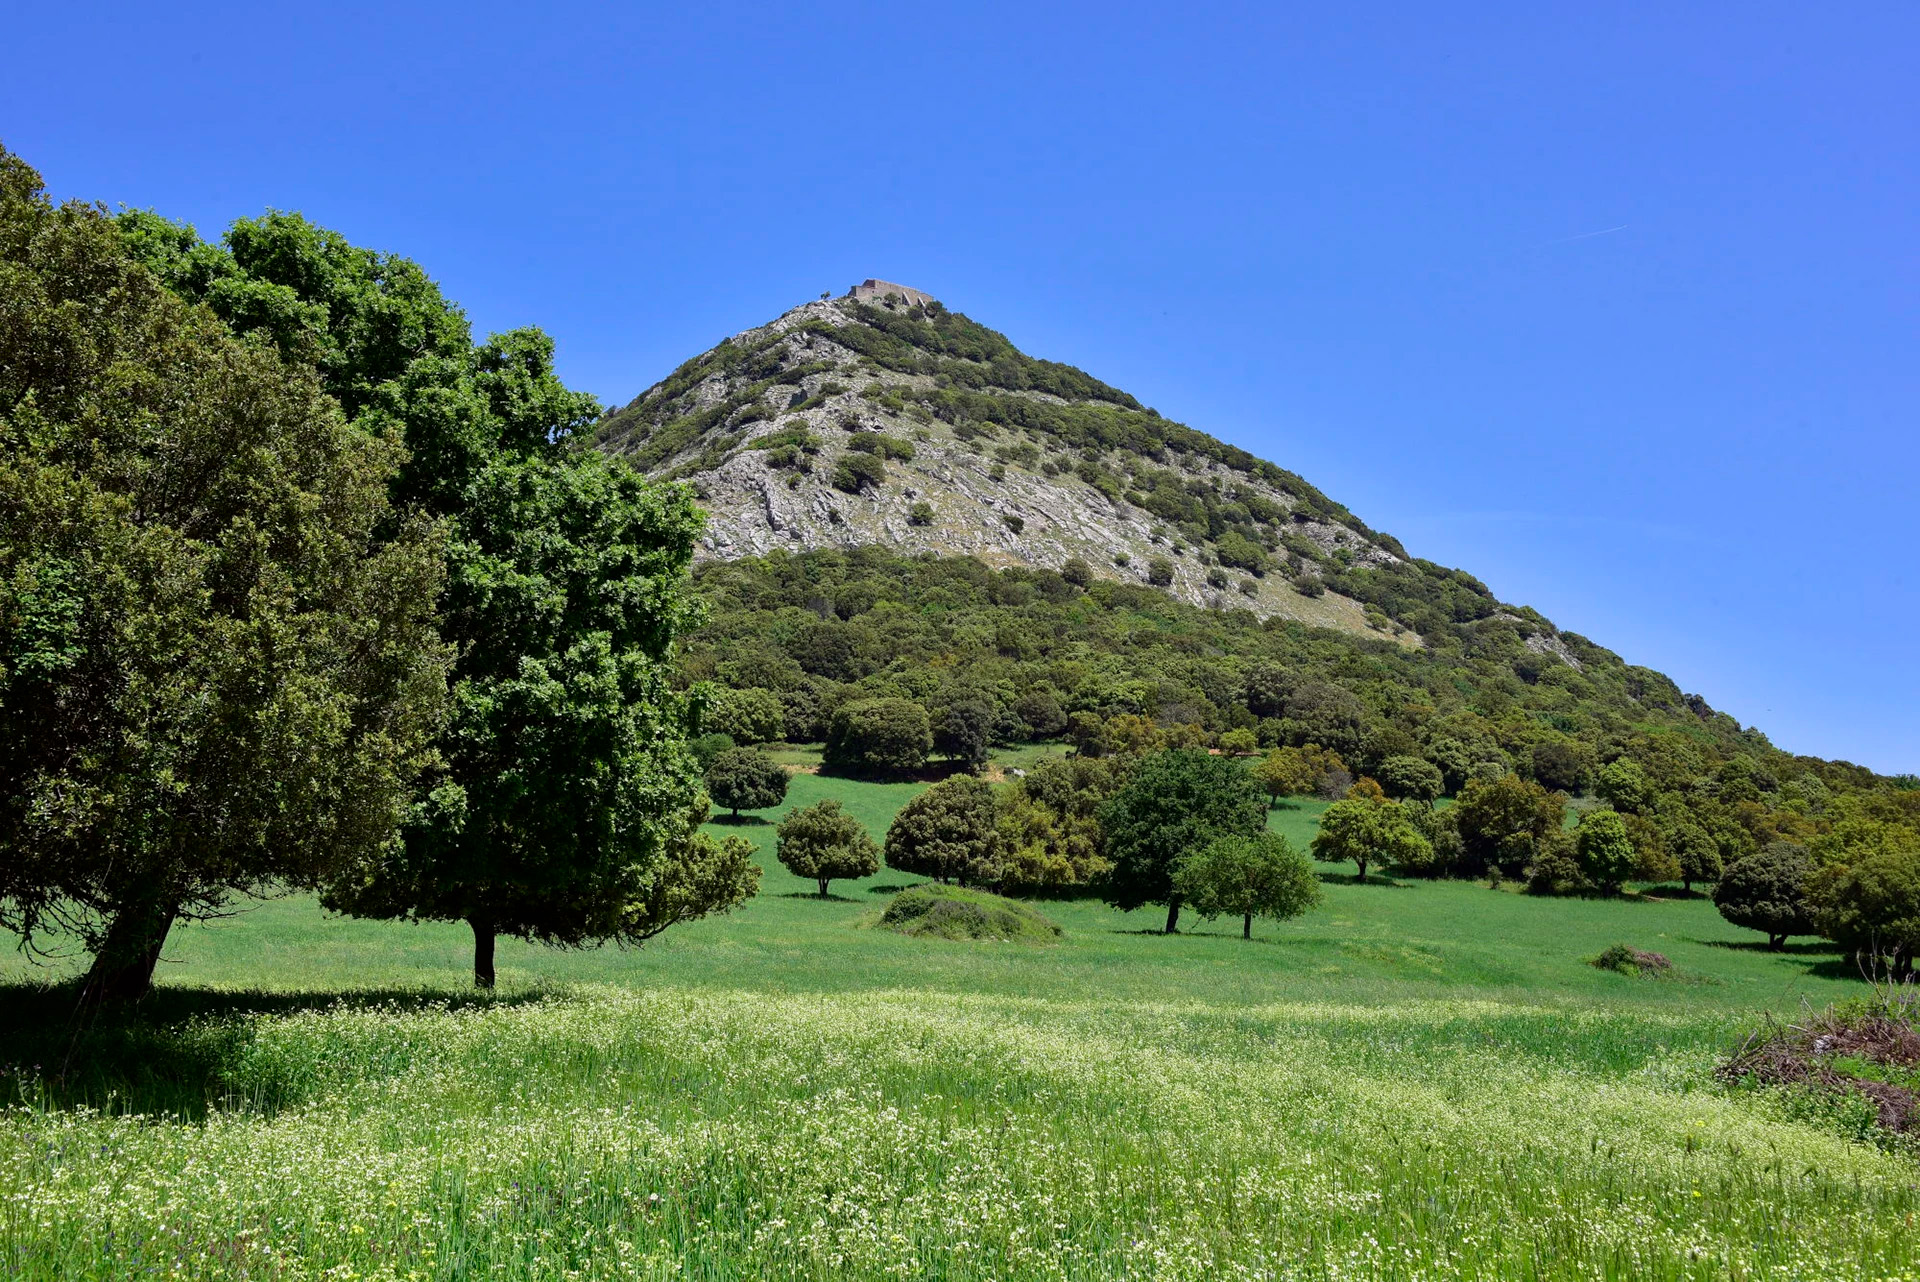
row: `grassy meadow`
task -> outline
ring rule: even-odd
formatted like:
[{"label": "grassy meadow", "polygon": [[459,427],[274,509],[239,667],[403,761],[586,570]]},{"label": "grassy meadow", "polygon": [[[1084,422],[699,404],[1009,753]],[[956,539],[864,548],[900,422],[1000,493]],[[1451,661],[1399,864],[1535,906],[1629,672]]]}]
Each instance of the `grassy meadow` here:
[{"label": "grassy meadow", "polygon": [[[0,1089],[0,1272],[10,1277],[473,1278],[1908,1278],[1920,1250],[1920,1164],[1848,1134],[1846,1120],[1716,1085],[1711,1068],[1756,1016],[1861,993],[1837,956],[1809,946],[1771,955],[1701,899],[1547,901],[1475,884],[1368,881],[1328,868],[1322,908],[1241,941],[1237,919],[1158,936],[1159,910],[1121,915],[1090,899],[1038,903],[1066,933],[1049,947],[918,940],[870,928],[901,875],[838,883],[828,900],[772,862],[773,813],[718,827],[754,840],[768,868],[760,896],[736,915],[678,928],[642,950],[554,951],[502,941],[497,995],[470,994],[466,929],[342,921],[295,897],[176,933],[149,1024],[77,1027],[50,971],[9,956],[0,970]],[[835,795],[878,835],[915,787],[799,776],[787,807]],[[1680,978],[1634,980],[1585,963],[1616,940],[1669,955]],[[1321,808],[1310,803],[1273,811],[1273,826],[1304,843]]]}]

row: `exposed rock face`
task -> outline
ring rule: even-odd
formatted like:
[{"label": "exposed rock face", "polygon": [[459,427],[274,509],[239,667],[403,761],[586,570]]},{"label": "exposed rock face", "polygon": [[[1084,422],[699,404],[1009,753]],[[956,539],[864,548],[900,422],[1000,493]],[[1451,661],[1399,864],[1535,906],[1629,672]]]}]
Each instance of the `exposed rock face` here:
[{"label": "exposed rock face", "polygon": [[[929,294],[870,279],[841,298],[806,303],[703,354],[601,422],[598,443],[652,473],[694,483],[710,516],[700,555],[715,558],[877,543],[940,555],[971,554],[990,564],[1057,568],[1078,557],[1099,577],[1154,583],[1193,605],[1235,608],[1419,644],[1418,635],[1348,597],[1318,588],[1321,570],[1398,563],[1403,555],[1298,479],[1175,424],[1165,428],[1184,435],[1149,451],[1066,438],[1020,407],[1051,406],[1093,423],[1166,423],[1128,397],[1075,371],[1022,357],[999,336],[945,312]],[[1212,523],[1167,517],[1168,494],[1204,495]],[[1223,511],[1262,545],[1220,532]],[[1141,491],[1158,485],[1159,501]]]}]

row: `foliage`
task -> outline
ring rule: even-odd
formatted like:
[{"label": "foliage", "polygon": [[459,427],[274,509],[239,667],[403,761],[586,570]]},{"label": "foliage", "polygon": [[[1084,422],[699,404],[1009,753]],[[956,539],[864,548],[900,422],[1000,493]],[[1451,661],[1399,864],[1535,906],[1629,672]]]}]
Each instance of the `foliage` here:
[{"label": "foliage", "polygon": [[1251,938],[1252,920],[1257,916],[1279,921],[1297,916],[1321,902],[1320,884],[1309,859],[1278,834],[1263,832],[1251,837],[1223,837],[1179,859],[1173,875],[1174,890],[1200,915],[1209,920],[1222,915],[1243,917],[1243,938]]},{"label": "foliage", "polygon": [[858,773],[883,774],[906,772],[921,766],[933,745],[929,719],[921,705],[901,698],[854,700],[834,712],[825,743],[825,759],[827,764]]},{"label": "foliage", "polygon": [[440,528],[393,511],[387,491],[404,455],[392,431],[351,429],[310,371],[283,361],[271,347],[237,341],[211,312],[179,300],[132,257],[112,222],[91,206],[49,204],[32,169],[0,149],[0,796],[0,920],[29,946],[40,928],[67,928],[96,956],[88,997],[119,1000],[143,995],[173,921],[218,913],[231,898],[310,886],[375,860],[391,845],[445,716],[448,655],[435,634],[432,604],[442,585]]},{"label": "foliage", "polygon": [[780,863],[796,876],[816,880],[821,898],[827,897],[831,880],[871,876],[880,868],[880,849],[861,823],[843,810],[840,800],[830,798],[793,812],[778,825],[776,852]]},{"label": "foliage", "polygon": [[1579,868],[1588,880],[1605,893],[1617,893],[1638,866],[1638,853],[1620,814],[1608,808],[1586,812],[1576,828],[1574,848]]},{"label": "foliage", "polygon": [[1672,963],[1664,954],[1637,949],[1622,943],[1616,943],[1608,947],[1592,960],[1591,964],[1598,969],[1609,970],[1632,977],[1649,976],[1662,977],[1671,974]]},{"label": "foliage", "polygon": [[1178,860],[1222,837],[1253,836],[1264,829],[1267,806],[1246,767],[1233,760],[1190,749],[1172,749],[1144,757],[1113,797],[1100,808],[1099,819],[1111,868],[1103,892],[1108,902],[1125,910],[1153,903],[1167,905],[1166,934],[1176,931],[1182,898],[1172,879]]},{"label": "foliage", "polygon": [[702,719],[706,731],[726,735],[736,743],[747,745],[780,741],[786,734],[785,708],[777,693],[759,688],[722,688],[716,691]]},{"label": "foliage", "polygon": [[998,884],[1003,878],[1002,858],[1003,848],[992,789],[983,780],[958,775],[930,787],[903,806],[886,833],[884,859],[888,868],[947,881],[978,885]]},{"label": "foliage", "polygon": [[1852,952],[1858,964],[1871,972],[1884,972],[1898,983],[1911,977],[1920,954],[1920,847],[1869,850],[1847,863],[1829,865],[1813,873],[1806,883],[1806,898],[1819,933]]},{"label": "foliage", "polygon": [[779,805],[784,799],[789,783],[788,771],[765,752],[750,748],[735,748],[718,754],[704,770],[704,783],[714,804],[737,815],[741,810],[759,810]]},{"label": "foliage", "polygon": [[1062,935],[1060,928],[1031,906],[969,887],[926,884],[900,892],[890,900],[879,921],[879,927],[906,935],[960,941],[991,941],[1052,945]]},{"label": "foliage", "polygon": [[1460,835],[1463,863],[1460,871],[1471,876],[1495,867],[1508,876],[1518,876],[1544,847],[1551,836],[1560,832],[1565,809],[1565,797],[1511,774],[1490,780],[1470,779],[1450,813]]},{"label": "foliage", "polygon": [[1805,895],[1806,884],[1815,869],[1806,848],[1789,842],[1774,842],[1730,865],[1716,886],[1712,897],[1722,916],[1731,923],[1767,934],[1770,949],[1780,950],[1789,936],[1814,933],[1815,927]]},{"label": "foliage", "polygon": [[1419,871],[1432,859],[1432,847],[1401,805],[1381,797],[1361,796],[1333,803],[1323,815],[1311,848],[1313,857],[1324,862],[1355,862],[1358,880],[1365,881],[1370,862]]},{"label": "foliage", "polygon": [[1387,757],[1375,770],[1378,781],[1389,796],[1398,799],[1432,803],[1442,794],[1445,779],[1438,767],[1419,757],[1407,755]]},{"label": "foliage", "polygon": [[1116,760],[1078,756],[1044,762],[999,792],[999,825],[1004,847],[1004,884],[1028,888],[1094,885],[1112,868],[1106,856],[1098,809],[1113,795],[1124,775],[1124,766]]}]

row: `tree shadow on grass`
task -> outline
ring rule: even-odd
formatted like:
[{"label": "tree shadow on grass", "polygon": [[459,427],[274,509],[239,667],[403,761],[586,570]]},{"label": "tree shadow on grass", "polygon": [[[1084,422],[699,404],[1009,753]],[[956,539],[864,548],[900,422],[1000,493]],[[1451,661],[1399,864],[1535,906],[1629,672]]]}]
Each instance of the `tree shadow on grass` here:
[{"label": "tree shadow on grass", "polygon": [[1355,885],[1363,885],[1371,887],[1401,889],[1412,889],[1416,882],[1401,880],[1377,873],[1369,873],[1364,879],[1356,873],[1344,873],[1329,871],[1317,872],[1318,879],[1324,884]]},{"label": "tree shadow on grass", "polygon": [[780,898],[817,902],[827,902],[849,904],[856,904],[863,901],[830,892],[823,896],[817,892],[807,892],[796,891],[780,893]]},{"label": "tree shadow on grass", "polygon": [[914,888],[910,885],[904,884],[880,884],[868,888],[867,893],[872,894],[896,894]]},{"label": "tree shadow on grass", "polygon": [[1837,953],[1837,946],[1823,940],[1810,940],[1796,943],[1790,940],[1779,949],[1771,949],[1764,938],[1734,940],[1688,938],[1687,942],[1709,947],[1782,956],[1817,956]]},{"label": "tree shadow on grass", "polygon": [[755,814],[723,814],[710,817],[708,822],[718,825],[729,826],[768,826],[772,821],[762,816]]},{"label": "tree shadow on grass", "polygon": [[336,1008],[439,1009],[523,1005],[549,998],[552,990],[534,989],[505,993],[396,987],[352,990],[274,991],[163,986],[127,1009],[81,1009],[78,980],[56,984],[0,983],[0,1026],[15,1030],[0,1047],[0,1094],[54,1108],[85,1106],[116,1112],[203,1119],[212,1106],[235,1104],[270,1110],[294,1101],[288,1086],[243,1079],[242,1070],[254,1030],[246,1017],[285,1015]]}]

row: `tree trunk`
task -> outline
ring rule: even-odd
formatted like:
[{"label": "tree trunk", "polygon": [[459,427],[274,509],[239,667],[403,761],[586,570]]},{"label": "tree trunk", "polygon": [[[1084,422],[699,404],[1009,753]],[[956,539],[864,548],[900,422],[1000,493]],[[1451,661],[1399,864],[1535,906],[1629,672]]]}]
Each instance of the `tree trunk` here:
[{"label": "tree trunk", "polygon": [[1177,895],[1169,897],[1168,904],[1168,913],[1163,933],[1170,935],[1177,932],[1177,925],[1181,904],[1181,898]]},{"label": "tree trunk", "polygon": [[1250,940],[1251,936],[1251,925],[1253,918],[1253,914],[1249,912],[1244,916],[1243,929],[1243,939]]},{"label": "tree trunk", "polygon": [[1778,934],[1769,934],[1769,949],[1772,951],[1782,951],[1787,936]]},{"label": "tree trunk", "polygon": [[828,897],[829,889],[829,879],[822,878],[818,880],[819,892],[819,896],[824,899]]},{"label": "tree trunk", "polygon": [[1356,861],[1358,869],[1357,882],[1364,882],[1367,874],[1367,860],[1359,857]]},{"label": "tree trunk", "polygon": [[474,980],[476,987],[491,991],[496,984],[495,955],[496,932],[491,924],[478,917],[468,920],[474,935]]},{"label": "tree trunk", "polygon": [[119,906],[83,983],[81,1001],[90,1006],[129,1003],[148,994],[161,951],[178,910],[176,905],[153,897],[142,897]]},{"label": "tree trunk", "polygon": [[1683,893],[1691,893],[1691,878],[1683,873]]}]

